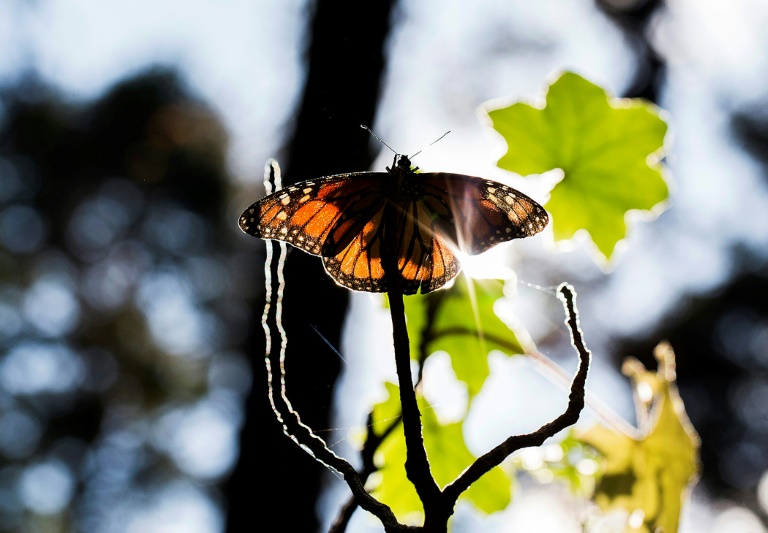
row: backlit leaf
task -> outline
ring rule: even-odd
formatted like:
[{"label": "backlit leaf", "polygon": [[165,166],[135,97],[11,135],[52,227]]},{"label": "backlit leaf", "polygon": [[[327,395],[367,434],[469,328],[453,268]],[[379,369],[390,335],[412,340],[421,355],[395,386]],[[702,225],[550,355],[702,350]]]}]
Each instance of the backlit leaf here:
[{"label": "backlit leaf", "polygon": [[[419,525],[423,519],[423,508],[414,488],[406,476],[404,466],[407,452],[401,424],[384,440],[377,455],[379,467],[379,482],[373,493],[380,500],[390,506],[400,520]],[[432,473],[438,484],[443,487],[455,479],[475,458],[467,448],[464,440],[462,422],[440,424],[434,411],[423,398],[419,397],[419,407],[422,414],[423,434]],[[494,468],[475,483],[459,498],[472,503],[480,511],[490,513],[505,509],[511,500],[512,480],[499,468]],[[377,419],[381,416],[391,416],[394,404],[399,406],[399,395],[397,385],[386,383],[391,398],[374,408],[374,425],[378,427]]]},{"label": "backlit leaf", "polygon": [[698,459],[699,439],[688,419],[675,385],[674,355],[669,345],[660,345],[655,352],[659,365],[658,373],[648,372],[636,360],[624,368],[631,376],[637,397],[638,420],[645,421],[641,426],[639,436],[631,436],[598,425],[578,435],[579,440],[595,449],[604,458],[603,470],[592,498],[605,512],[623,510],[628,517],[626,531],[676,533],[678,526],[682,505],[698,475]]},{"label": "backlit leaf", "polygon": [[494,312],[494,303],[504,296],[502,282],[492,280],[473,280],[461,275],[451,289],[431,293],[423,297],[405,299],[405,306],[412,358],[419,360],[423,348],[426,356],[442,349],[449,354],[456,377],[467,385],[470,399],[479,392],[489,374],[488,357],[490,351],[499,350],[509,355],[522,354],[525,350],[515,334]]},{"label": "backlit leaf", "polygon": [[549,86],[544,107],[538,107],[524,102],[494,109],[490,103],[485,106],[493,126],[507,142],[507,152],[498,162],[499,167],[522,175],[543,173],[555,169],[562,169],[562,180],[556,184],[545,207],[551,216],[555,240],[568,240],[579,230],[586,230],[603,259],[611,257],[617,243],[626,236],[626,215],[631,210],[651,210],[668,197],[668,187],[662,176],[661,158],[664,154],[664,141],[667,125],[654,105],[640,99],[621,99],[610,96],[600,87],[573,73],[565,72]]}]

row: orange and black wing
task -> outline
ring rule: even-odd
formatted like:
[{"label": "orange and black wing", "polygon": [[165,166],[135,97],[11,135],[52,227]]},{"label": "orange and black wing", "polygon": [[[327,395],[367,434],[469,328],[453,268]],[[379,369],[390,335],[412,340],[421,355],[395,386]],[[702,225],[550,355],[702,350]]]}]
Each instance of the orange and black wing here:
[{"label": "orange and black wing", "polygon": [[398,237],[397,249],[398,268],[405,294],[426,293],[439,289],[456,276],[460,270],[458,260],[451,250],[451,242],[445,239],[446,229],[452,224],[453,216],[448,203],[439,195],[430,196],[420,194],[401,206],[394,234]]},{"label": "orange and black wing", "polygon": [[[396,255],[398,272],[404,294],[424,293],[432,291],[443,286],[459,272],[459,264],[440,233],[441,222],[448,222],[453,219],[447,202],[425,202],[419,194],[411,196],[398,196],[379,203],[372,198],[362,197],[335,225],[328,235],[322,255],[326,270],[340,284],[352,289],[369,292],[384,292],[388,290],[382,256],[384,249],[392,249]],[[394,211],[394,218],[385,220],[385,207],[388,203]],[[386,246],[384,239],[395,240]],[[392,228],[384,228],[389,223],[394,224]],[[381,198],[388,194],[381,192]]]},{"label": "orange and black wing", "polygon": [[253,204],[240,217],[240,227],[244,232],[260,238],[285,241],[311,254],[322,256],[325,269],[338,284],[354,290],[370,292],[382,292],[386,290],[381,259],[381,217],[387,198],[382,194],[383,180],[392,179],[388,173],[362,172],[351,174],[339,175],[303,182],[274,193]]},{"label": "orange and black wing", "polygon": [[285,241],[313,255],[323,255],[327,239],[338,222],[349,219],[353,212],[358,212],[354,206],[360,202],[373,203],[383,201],[377,193],[380,188],[380,180],[388,175],[383,173],[361,172],[363,173],[341,174],[303,182],[285,188],[263,198],[244,211],[239,220],[240,227],[244,232],[259,238]]},{"label": "orange and black wing", "polygon": [[383,215],[386,202],[382,196],[382,201],[376,201],[372,198],[365,198],[357,205],[352,207],[352,212],[346,217],[338,221],[331,232],[323,254],[323,262],[326,270],[340,285],[355,290],[367,292],[383,292],[387,290],[382,260]]},{"label": "orange and black wing", "polygon": [[475,256],[502,242],[534,235],[545,228],[550,218],[542,206],[521,192],[497,182],[465,175],[445,173],[424,173],[418,175],[420,182],[420,195],[403,205],[396,232],[398,236],[398,264],[406,294],[431,292],[442,287],[458,274],[460,266],[453,251],[457,249]]},{"label": "orange and black wing", "polygon": [[438,205],[442,208],[449,207],[453,217],[450,224],[445,225],[441,234],[464,252],[473,255],[479,254],[502,242],[535,235],[545,228],[549,220],[548,214],[540,204],[518,190],[491,180],[458,174],[444,173],[429,173],[424,175],[424,202],[431,205]]},{"label": "orange and black wing", "polygon": [[[356,290],[370,292],[386,292],[388,287],[382,260],[385,238],[397,238],[395,250],[403,294],[414,294],[420,290],[424,293],[440,288],[459,272],[458,262],[445,243],[436,232],[433,215],[422,201],[414,200],[402,204],[392,203],[392,207],[398,211],[394,231],[386,231],[384,227],[384,204],[377,204],[375,209],[365,210],[366,216],[360,216],[355,213],[346,221],[339,221],[329,236],[323,259],[327,271],[341,285]],[[345,245],[334,249],[327,244],[337,241]],[[363,202],[361,209],[369,207]]]}]

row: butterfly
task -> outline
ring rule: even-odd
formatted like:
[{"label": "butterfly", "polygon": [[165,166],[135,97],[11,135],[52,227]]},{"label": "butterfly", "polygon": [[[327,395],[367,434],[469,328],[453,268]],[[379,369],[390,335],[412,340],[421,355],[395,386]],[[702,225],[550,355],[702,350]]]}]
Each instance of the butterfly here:
[{"label": "butterfly", "polygon": [[459,273],[460,267],[455,251],[476,255],[500,243],[537,234],[547,226],[549,218],[543,207],[523,193],[495,181],[466,175],[440,172],[422,173],[413,168],[408,156],[396,154],[392,167],[385,172],[359,172],[333,175],[295,184],[267,196],[248,207],[238,221],[243,232],[259,238],[284,241],[310,254],[321,256],[326,272],[340,285],[357,291],[384,292],[388,290],[385,254],[395,254],[397,270],[403,294],[428,293],[441,288]]}]

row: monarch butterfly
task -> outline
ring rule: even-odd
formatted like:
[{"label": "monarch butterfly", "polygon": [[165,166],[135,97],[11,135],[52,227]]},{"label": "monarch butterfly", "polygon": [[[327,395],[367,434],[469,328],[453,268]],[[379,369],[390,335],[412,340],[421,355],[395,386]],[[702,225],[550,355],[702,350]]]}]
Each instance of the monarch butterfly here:
[{"label": "monarch butterfly", "polygon": [[548,222],[548,214],[541,205],[515,189],[487,179],[452,173],[417,173],[408,156],[396,154],[392,168],[387,167],[387,172],[358,172],[334,175],[302,182],[266,196],[245,210],[238,221],[243,232],[260,238],[284,241],[313,255],[321,255],[326,272],[340,285],[354,290],[368,292],[387,292],[384,253],[395,253],[403,294],[429,293],[442,287],[459,273],[460,265],[453,250],[459,249],[472,255],[479,254],[502,242],[534,235],[544,229]]}]

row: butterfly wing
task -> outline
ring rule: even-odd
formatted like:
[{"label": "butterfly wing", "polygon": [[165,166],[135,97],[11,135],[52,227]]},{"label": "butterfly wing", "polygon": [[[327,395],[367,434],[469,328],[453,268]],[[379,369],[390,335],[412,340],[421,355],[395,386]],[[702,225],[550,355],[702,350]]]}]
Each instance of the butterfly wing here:
[{"label": "butterfly wing", "polygon": [[397,252],[398,260],[398,268],[405,294],[413,294],[420,290],[423,293],[431,292],[443,286],[458,274],[460,268],[457,260],[444,237],[444,228],[452,219],[451,207],[441,197],[418,194],[404,203],[402,210],[399,215],[395,233],[398,240]]},{"label": "butterfly wing", "polygon": [[[391,199],[393,207],[398,211],[393,235],[397,240],[398,269],[404,294],[429,293],[442,287],[459,273],[460,265],[452,250],[460,249],[472,255],[482,253],[499,243],[536,234],[545,228],[550,218],[542,206],[521,192],[500,183],[480,178],[451,173],[424,173],[413,176],[418,192],[411,197]],[[383,223],[385,202],[362,198],[351,209],[349,215],[339,220],[330,232],[322,255],[326,270],[341,285],[356,290],[370,292],[385,292],[387,288],[381,256],[383,239],[387,238]],[[381,201],[385,196],[383,192],[375,196]],[[382,174],[383,179],[393,177]]]},{"label": "butterfly wing", "polygon": [[[397,264],[404,294],[427,293],[441,288],[458,274],[460,266],[452,250],[457,248],[474,255],[483,252],[499,243],[536,234],[548,224],[548,215],[540,205],[519,191],[494,181],[459,174],[441,173],[409,174],[410,184],[407,193],[394,193],[387,184],[393,177],[391,173],[363,172],[330,176],[293,185],[266,197],[250,206],[240,217],[240,226],[243,231],[257,237],[285,241],[313,255],[321,255],[326,270],[337,283],[354,290],[370,292],[385,292],[387,288],[381,256],[385,239],[396,239]],[[395,210],[395,228],[385,228],[385,208],[389,203]]]},{"label": "butterfly wing", "polygon": [[240,217],[240,227],[246,233],[261,238],[285,241],[313,255],[322,255],[325,270],[338,284],[354,290],[370,292],[385,292],[386,288],[381,258],[381,221],[386,198],[382,191],[384,180],[392,179],[388,173],[363,172],[331,176],[299,183],[268,196],[250,206]]},{"label": "butterfly wing", "polygon": [[458,262],[438,233],[434,224],[434,215],[424,203],[414,200],[391,204],[397,211],[396,223],[392,232],[393,237],[388,237],[384,225],[384,203],[378,204],[375,210],[367,211],[365,216],[352,216],[348,225],[341,221],[330,234],[338,233],[337,240],[348,244],[334,253],[329,246],[322,257],[327,271],[341,285],[356,290],[370,292],[387,292],[387,287],[382,260],[382,248],[386,238],[397,238],[396,248],[398,271],[401,278],[401,287],[404,294],[427,293],[443,286],[459,272]]},{"label": "butterfly wing", "polygon": [[302,182],[285,188],[263,198],[244,211],[239,220],[240,227],[244,232],[259,238],[285,241],[313,255],[322,255],[330,234],[339,221],[346,220],[357,211],[354,206],[359,202],[369,204],[381,200],[377,194],[381,178],[388,176],[384,173],[363,172],[337,175]]},{"label": "butterfly wing", "polygon": [[383,217],[385,202],[382,197],[382,202],[371,202],[367,211],[357,211],[355,215],[339,221],[331,232],[332,238],[328,241],[323,254],[323,261],[325,269],[337,283],[350,289],[368,292],[383,292],[387,291],[382,261]]},{"label": "butterfly wing", "polygon": [[424,203],[442,208],[448,205],[452,214],[452,219],[441,218],[440,234],[450,242],[456,243],[459,249],[471,255],[479,254],[502,242],[535,235],[545,228],[549,220],[548,214],[540,204],[518,190],[494,181],[460,174],[442,173],[427,173],[419,176],[424,176]]}]

